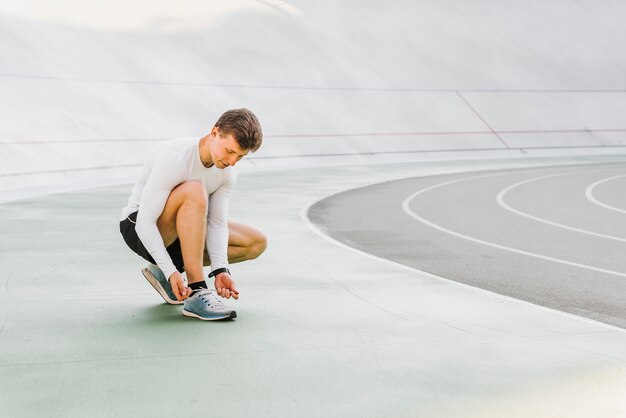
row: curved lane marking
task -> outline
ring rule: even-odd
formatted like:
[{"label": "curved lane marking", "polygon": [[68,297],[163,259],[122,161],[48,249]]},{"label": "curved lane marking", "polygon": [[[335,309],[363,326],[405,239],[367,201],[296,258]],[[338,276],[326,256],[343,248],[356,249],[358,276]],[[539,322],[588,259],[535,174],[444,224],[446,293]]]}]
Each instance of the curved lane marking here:
[{"label": "curved lane marking", "polygon": [[519,249],[498,244],[462,234],[439,225],[424,218],[411,210],[409,206],[411,201],[415,198],[429,191],[460,182],[474,180],[479,178],[490,177],[489,175],[481,175],[449,181],[424,188],[412,194],[405,199],[402,204],[403,210],[410,216],[420,222],[435,229],[450,235],[475,243],[510,252],[561,264],[607,274],[626,278],[626,273],[601,268],[548,256]]},{"label": "curved lane marking", "polygon": [[610,210],[626,214],[626,210],[611,206],[600,201],[596,199],[593,195],[593,191],[597,186],[606,182],[614,180],[620,178],[626,177],[626,175],[618,175],[620,176],[615,176],[604,179],[590,185],[586,190],[585,194],[588,200],[595,204]]},{"label": "curved lane marking", "polygon": [[[626,242],[626,238],[618,237],[571,226],[555,222],[529,214],[514,208],[507,204],[504,200],[504,196],[510,191],[520,186],[545,179],[592,172],[595,171],[587,171],[585,172],[580,172],[560,174],[538,177],[522,181],[509,186],[499,192],[496,198],[497,203],[503,208],[508,211],[529,219],[552,226],[597,237],[604,238],[621,242]],[[624,177],[624,175],[619,176],[620,177]]]}]

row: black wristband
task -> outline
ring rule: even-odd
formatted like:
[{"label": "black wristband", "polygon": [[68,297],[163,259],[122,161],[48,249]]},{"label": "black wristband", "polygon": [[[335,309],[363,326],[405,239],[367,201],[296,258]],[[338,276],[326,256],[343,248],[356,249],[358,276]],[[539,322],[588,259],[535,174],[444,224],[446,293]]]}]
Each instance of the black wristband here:
[{"label": "black wristband", "polygon": [[208,276],[210,278],[212,278],[216,276],[221,273],[226,272],[229,274],[230,274],[230,272],[228,268],[220,268],[211,272]]}]

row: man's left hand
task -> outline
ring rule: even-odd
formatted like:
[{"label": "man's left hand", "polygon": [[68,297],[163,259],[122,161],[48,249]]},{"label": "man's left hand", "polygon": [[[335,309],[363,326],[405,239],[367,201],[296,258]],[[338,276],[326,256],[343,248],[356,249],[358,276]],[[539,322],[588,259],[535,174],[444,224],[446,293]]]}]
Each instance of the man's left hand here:
[{"label": "man's left hand", "polygon": [[218,295],[228,299],[232,296],[235,300],[239,298],[239,293],[236,288],[234,281],[230,275],[230,274],[226,272],[222,272],[215,277],[214,285]]}]

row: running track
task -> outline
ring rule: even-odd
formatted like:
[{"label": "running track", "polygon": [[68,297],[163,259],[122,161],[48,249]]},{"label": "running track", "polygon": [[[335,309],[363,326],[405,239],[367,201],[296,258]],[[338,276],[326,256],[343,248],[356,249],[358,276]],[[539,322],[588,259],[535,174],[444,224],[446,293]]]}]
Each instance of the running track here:
[{"label": "running track", "polygon": [[357,249],[459,282],[534,303],[626,328],[626,193],[626,165],[622,164],[593,165],[497,171],[414,178],[373,185],[334,195],[310,207],[309,218],[333,238]]}]

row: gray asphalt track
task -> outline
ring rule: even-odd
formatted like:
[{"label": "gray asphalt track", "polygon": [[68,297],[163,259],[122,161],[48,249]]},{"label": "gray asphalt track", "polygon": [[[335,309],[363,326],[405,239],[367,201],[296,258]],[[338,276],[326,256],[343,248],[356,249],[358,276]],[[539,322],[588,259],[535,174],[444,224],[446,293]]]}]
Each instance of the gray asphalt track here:
[{"label": "gray asphalt track", "polygon": [[485,172],[413,178],[372,185],[331,196],[310,207],[309,218],[333,238],[357,249],[459,282],[621,327],[626,327],[626,210],[626,164],[602,164]]}]

